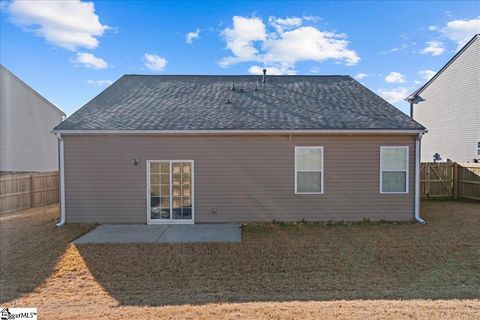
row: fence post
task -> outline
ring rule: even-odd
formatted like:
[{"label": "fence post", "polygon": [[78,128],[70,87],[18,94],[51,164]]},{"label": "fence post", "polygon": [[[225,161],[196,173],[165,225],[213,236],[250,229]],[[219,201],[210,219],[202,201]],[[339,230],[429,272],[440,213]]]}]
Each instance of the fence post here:
[{"label": "fence post", "polygon": [[458,163],[454,162],[453,165],[453,199],[456,200],[458,199]]},{"label": "fence post", "polygon": [[34,181],[33,174],[31,174],[30,177],[30,208],[33,208],[34,206]]},{"label": "fence post", "polygon": [[425,192],[427,200],[429,198],[430,184],[430,165],[428,162],[425,168],[426,177]]}]

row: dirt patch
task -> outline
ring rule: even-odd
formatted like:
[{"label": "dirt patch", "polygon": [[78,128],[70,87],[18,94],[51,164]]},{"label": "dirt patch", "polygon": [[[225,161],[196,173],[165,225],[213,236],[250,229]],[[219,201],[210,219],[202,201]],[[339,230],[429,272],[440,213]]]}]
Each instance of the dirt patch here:
[{"label": "dirt patch", "polygon": [[[432,319],[475,318],[480,311],[480,239],[480,204],[442,201],[424,203],[423,210],[428,225],[402,224],[329,226],[304,224],[288,225],[246,226],[243,231],[243,242],[239,244],[111,245],[91,245],[67,246],[67,242],[85,231],[91,226],[68,226],[64,229],[48,228],[49,221],[23,221],[37,230],[36,247],[21,246],[26,239],[10,239],[9,245],[16,245],[17,250],[9,249],[8,255],[21,262],[34,250],[51,252],[52,242],[63,243],[63,247],[54,247],[50,259],[42,262],[40,255],[34,259],[28,259],[30,275],[23,279],[26,272],[17,270],[11,265],[5,274],[2,261],[2,288],[5,283],[11,292],[4,294],[2,289],[2,301],[12,305],[38,306],[41,314],[50,319],[72,317],[82,319],[133,317],[137,318],[198,319],[222,318],[227,319],[295,319],[340,318],[371,319],[412,318]],[[60,234],[51,234],[53,230],[65,230]],[[11,226],[13,220],[4,222]],[[9,237],[17,238],[16,232]]]}]

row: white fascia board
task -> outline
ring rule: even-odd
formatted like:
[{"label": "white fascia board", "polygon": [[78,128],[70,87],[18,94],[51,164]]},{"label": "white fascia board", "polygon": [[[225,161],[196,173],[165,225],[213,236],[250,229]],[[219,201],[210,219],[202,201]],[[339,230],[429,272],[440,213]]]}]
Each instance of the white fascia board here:
[{"label": "white fascia board", "polygon": [[54,133],[59,133],[63,135],[87,135],[92,134],[96,135],[107,134],[134,135],[221,135],[227,135],[231,134],[236,135],[287,135],[291,134],[300,135],[323,134],[388,134],[409,134],[414,135],[426,132],[426,130],[417,129],[407,130],[398,130],[394,129],[390,130],[386,129],[380,129],[378,130],[53,130]]}]

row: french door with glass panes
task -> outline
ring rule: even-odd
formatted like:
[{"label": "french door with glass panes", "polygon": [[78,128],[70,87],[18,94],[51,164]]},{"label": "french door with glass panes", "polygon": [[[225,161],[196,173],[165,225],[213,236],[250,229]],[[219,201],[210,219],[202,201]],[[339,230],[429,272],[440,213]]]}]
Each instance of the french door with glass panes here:
[{"label": "french door with glass panes", "polygon": [[186,224],[194,222],[194,188],[193,183],[194,179],[193,164],[193,160],[148,160],[147,165],[147,222],[150,224],[162,223],[167,224],[182,223]]}]

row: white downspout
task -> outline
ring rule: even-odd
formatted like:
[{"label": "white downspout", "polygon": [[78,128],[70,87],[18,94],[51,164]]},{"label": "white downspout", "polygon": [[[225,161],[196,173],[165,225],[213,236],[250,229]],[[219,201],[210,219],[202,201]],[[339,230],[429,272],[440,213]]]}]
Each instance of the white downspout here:
[{"label": "white downspout", "polygon": [[425,222],[420,216],[420,147],[421,139],[423,134],[420,134],[416,137],[415,142],[415,203],[414,214],[415,220],[421,224],[425,224]]},{"label": "white downspout", "polygon": [[57,133],[57,137],[59,141],[59,162],[60,184],[60,222],[55,226],[60,227],[64,225],[66,220],[65,217],[65,181],[64,176],[65,178],[64,171],[64,141],[59,133],[58,135]]}]

